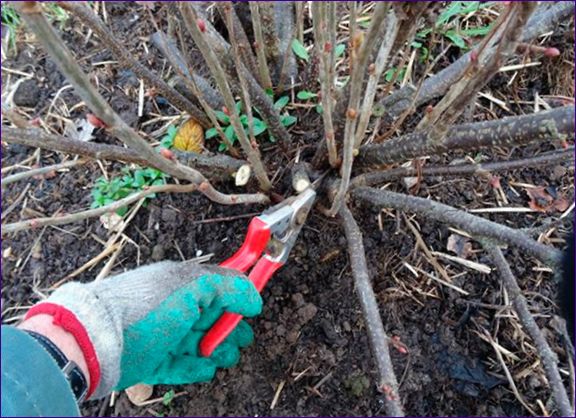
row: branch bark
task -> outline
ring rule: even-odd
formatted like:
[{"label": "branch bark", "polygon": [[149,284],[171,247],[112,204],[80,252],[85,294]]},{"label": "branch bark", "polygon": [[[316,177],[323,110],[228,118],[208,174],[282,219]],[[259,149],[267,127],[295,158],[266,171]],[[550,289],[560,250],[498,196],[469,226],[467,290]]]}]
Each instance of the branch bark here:
[{"label": "branch bark", "polygon": [[404,416],[403,408],[399,398],[397,381],[390,355],[388,344],[388,337],[385,332],[375,295],[370,281],[361,232],[352,214],[346,205],[342,205],[339,212],[344,228],[348,244],[348,251],[356,290],[359,298],[379,376],[378,390],[385,395],[385,407],[389,416]]},{"label": "branch bark", "polygon": [[[209,81],[192,71],[187,64],[181,52],[176,46],[174,42],[162,31],[156,31],[150,38],[152,43],[168,61],[173,67],[183,74],[185,78],[193,82],[197,89],[201,94],[206,103],[213,109],[221,109],[224,104],[222,97],[219,92],[212,88]],[[199,100],[199,94],[194,90],[189,88],[184,80],[178,80],[175,89],[182,89],[182,94],[191,96]]]},{"label": "branch bark", "polygon": [[389,140],[382,144],[373,144],[361,146],[357,162],[357,167],[375,166],[400,162],[423,156],[437,155],[456,150],[467,151],[496,146],[516,146],[541,141],[563,140],[574,137],[575,121],[575,106],[567,106],[529,115],[509,117],[497,120],[457,125],[452,128],[444,140],[437,144],[429,140],[429,136],[421,132],[416,132]]},{"label": "branch bark", "polygon": [[184,96],[166,83],[159,77],[145,66],[139,63],[130,53],[127,48],[120,44],[117,38],[92,10],[81,2],[58,1],[61,7],[77,16],[87,27],[94,31],[121,64],[131,69],[138,76],[142,78],[164,95],[168,100],[178,107],[190,114],[191,116],[205,127],[209,127],[209,121],[204,113]]},{"label": "branch bark", "polygon": [[266,57],[266,49],[262,30],[262,26],[259,7],[260,7],[258,2],[249,2],[249,6],[250,8],[255,41],[255,47],[258,64],[258,72],[261,85],[266,89],[272,89],[272,83]]},{"label": "branch bark", "polygon": [[[56,135],[46,133],[34,128],[20,129],[3,126],[2,131],[2,141],[9,143],[17,144],[44,149],[79,155],[95,159],[122,161],[136,164],[147,167],[161,168],[129,148],[118,146],[79,141]],[[225,155],[208,156],[203,154],[199,154],[174,150],[177,160],[187,166],[201,170],[213,180],[229,180],[241,166],[246,165],[245,161],[232,158]]]},{"label": "branch bark", "polygon": [[332,12],[327,16],[332,10],[328,10],[329,5],[325,2],[311,2],[311,7],[313,19],[313,27],[315,42],[314,48],[316,52],[319,63],[319,78],[321,90],[322,114],[324,125],[324,136],[327,147],[329,163],[335,169],[339,164],[333,122],[332,118],[334,103],[334,52],[335,45],[325,35],[326,33],[330,34],[336,30],[335,19]]},{"label": "branch bark", "polygon": [[531,239],[528,235],[523,232],[488,220],[444,204],[428,199],[365,187],[358,187],[351,191],[352,197],[378,206],[413,212],[426,218],[451,225],[467,232],[473,236],[492,239],[500,243],[504,243],[516,246],[526,251],[526,253],[536,258],[542,262],[552,267],[558,267],[561,261],[561,252],[555,248],[549,247]]},{"label": "branch bark", "polygon": [[12,183],[26,179],[35,176],[40,176],[49,173],[54,172],[61,169],[73,167],[79,165],[85,164],[88,161],[81,159],[76,160],[68,161],[52,165],[42,167],[23,172],[18,173],[2,178],[1,182],[1,186],[4,187]]},{"label": "branch bark", "polygon": [[399,167],[394,169],[376,172],[372,172],[360,175],[352,179],[351,183],[351,187],[364,186],[372,186],[400,178],[405,177],[409,177],[421,175],[426,176],[446,175],[451,176],[456,175],[479,174],[477,175],[487,174],[491,172],[521,169],[531,167],[543,167],[564,161],[574,160],[574,146],[569,148],[542,154],[534,157],[477,164],[464,164],[441,166],[425,166],[419,169],[408,167]]},{"label": "branch bark", "polygon": [[504,286],[507,291],[512,304],[518,316],[523,327],[534,341],[538,353],[542,362],[545,374],[549,382],[553,397],[560,416],[574,416],[574,410],[571,405],[561,377],[558,368],[558,358],[547,342],[545,337],[529,310],[528,304],[509,265],[498,247],[488,242],[482,242],[483,246],[487,250],[493,261],[498,271]]}]

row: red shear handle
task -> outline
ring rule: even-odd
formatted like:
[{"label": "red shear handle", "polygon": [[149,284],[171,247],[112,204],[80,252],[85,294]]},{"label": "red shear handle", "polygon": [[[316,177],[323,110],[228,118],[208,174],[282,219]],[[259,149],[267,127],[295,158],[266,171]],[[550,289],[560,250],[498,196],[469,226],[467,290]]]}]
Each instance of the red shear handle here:
[{"label": "red shear handle", "polygon": [[[234,329],[243,317],[238,314],[226,312],[219,318],[203,337],[199,346],[201,355],[205,357],[210,356],[213,352],[225,339]],[[284,264],[275,262],[263,256],[257,263],[250,273],[249,278],[253,283],[260,293],[273,274]]]},{"label": "red shear handle", "polygon": [[239,250],[229,258],[220,264],[221,267],[233,269],[243,272],[246,272],[258,259],[266,247],[271,235],[270,230],[267,224],[258,218],[253,218],[249,225],[247,234],[243,243]]}]

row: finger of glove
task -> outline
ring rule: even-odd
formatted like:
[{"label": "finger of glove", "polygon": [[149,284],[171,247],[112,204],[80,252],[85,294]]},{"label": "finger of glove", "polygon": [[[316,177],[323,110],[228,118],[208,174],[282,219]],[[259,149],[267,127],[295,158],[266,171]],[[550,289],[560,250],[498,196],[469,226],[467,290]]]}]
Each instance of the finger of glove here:
[{"label": "finger of glove", "polygon": [[199,318],[200,314],[195,295],[186,289],[181,289],[171,295],[156,308],[143,318],[126,329],[124,333],[124,354],[121,360],[121,377],[117,387],[127,387],[134,383],[141,382],[148,377],[153,376],[154,372],[167,356],[168,353],[175,351],[190,332],[191,325]]},{"label": "finger of glove", "polygon": [[171,384],[169,385],[182,384],[197,383],[210,381],[215,375],[217,367],[211,358],[204,358],[191,355],[183,355],[175,357],[170,356],[164,361],[153,375],[146,379],[145,383],[150,384]]},{"label": "finger of glove", "polygon": [[[242,348],[249,346],[254,340],[254,334],[249,324],[242,320],[238,325],[224,341],[218,346],[236,346]],[[205,333],[202,331],[193,331],[188,334],[174,352],[175,356],[182,355],[195,355],[200,356],[199,351],[199,344]]]},{"label": "finger of glove", "polygon": [[200,278],[189,285],[193,292],[199,296],[198,300],[199,306],[203,309],[217,310],[236,313],[246,317],[250,317],[260,314],[262,307],[262,299],[252,282],[241,276],[233,277],[217,275],[209,275]]}]

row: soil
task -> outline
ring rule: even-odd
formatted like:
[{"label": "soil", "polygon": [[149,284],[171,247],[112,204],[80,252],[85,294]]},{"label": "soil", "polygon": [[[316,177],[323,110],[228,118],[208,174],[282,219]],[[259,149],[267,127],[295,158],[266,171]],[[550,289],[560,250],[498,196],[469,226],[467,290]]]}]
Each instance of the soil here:
[{"label": "soil", "polygon": [[[84,403],[84,415],[384,415],[384,397],[376,388],[377,377],[362,316],[348,262],[345,238],[337,219],[328,219],[315,210],[304,227],[288,263],[274,277],[263,293],[265,305],[262,315],[251,320],[257,343],[244,350],[239,366],[219,372],[210,383],[175,387],[157,386],[154,395],[160,397],[172,388],[178,394],[167,406],[160,402],[139,408],[131,404],[124,393],[119,394],[111,407],[109,399]],[[481,338],[481,329],[487,330],[504,347],[521,358],[508,363],[520,391],[531,406],[541,400],[548,411],[553,410],[546,381],[538,367],[531,340],[521,332],[516,320],[497,307],[506,303],[498,278],[439,259],[456,286],[468,292],[468,296],[410,272],[404,262],[435,275],[402,214],[350,203],[362,231],[373,284],[387,333],[405,345],[407,353],[392,348],[392,360],[401,385],[400,394],[409,415],[524,415],[528,413],[513,395],[491,345]],[[210,263],[221,262],[241,245],[250,216],[265,207],[218,206],[199,194],[159,195],[138,211],[124,233],[129,239],[113,267],[114,273],[162,259],[180,260],[213,253]],[[110,234],[97,218],[81,222],[19,233],[2,240],[2,313],[4,323],[14,323],[26,309],[47,293],[47,289],[98,256]],[[133,126],[152,136],[162,124],[142,125],[158,111],[167,116],[178,112],[160,99],[146,99],[144,118],[136,118],[138,80],[128,71],[113,64],[97,64],[113,59],[94,37],[86,41],[84,30],[71,17],[63,29],[63,36],[114,108]],[[93,162],[53,176],[12,184],[2,189],[2,207],[6,210],[29,185],[25,198],[2,222],[13,222],[26,217],[81,210],[91,205],[90,188],[102,174],[100,165]],[[504,252],[564,369],[568,369],[566,351],[557,316],[556,285],[552,273],[516,249],[510,247]],[[19,42],[19,53],[3,62],[4,67],[32,73],[34,78],[21,84],[14,97],[14,103],[25,108],[29,116],[45,118],[55,93],[67,83],[40,49],[31,49],[30,43]],[[487,179],[476,177],[450,178],[425,178],[412,193],[461,208],[473,209],[497,206],[496,194]],[[513,171],[501,175],[502,187],[512,207],[528,207],[529,197],[519,183],[547,186],[569,201],[574,201],[573,171],[562,164],[554,167]],[[158,72],[167,73],[163,60],[151,48],[147,54],[143,46],[151,29],[142,7],[118,3],[105,5],[112,30],[121,36],[125,45]],[[539,68],[527,68],[512,86],[508,86],[509,76],[497,76],[488,87],[506,97],[516,94],[523,100],[533,100],[535,88],[541,95],[557,93],[548,82],[560,77],[541,77]],[[284,154],[274,143],[262,147],[268,168],[278,173],[277,193],[289,195],[289,164],[297,149]],[[292,134],[306,156],[319,134],[320,118],[313,110],[295,109],[299,122]],[[448,253],[447,242],[452,232],[445,226],[414,216],[412,221],[430,250]],[[518,229],[541,225],[545,218],[559,214],[523,213],[489,213],[480,215]],[[560,146],[554,143],[523,148],[478,153],[472,157],[488,160],[525,157]],[[56,108],[72,120],[88,112],[71,88],[60,93]],[[2,144],[2,168],[14,165],[33,155],[33,148]],[[486,107],[477,109],[468,117],[475,121],[509,114],[481,100]],[[102,268],[105,261],[75,276],[74,280],[91,281]],[[41,151],[38,163],[46,165],[61,161],[61,154]],[[490,265],[481,249],[472,241],[470,260]],[[561,227],[548,238],[561,247],[566,227]],[[95,132],[95,142],[117,143],[101,130]],[[554,35],[550,45],[568,49],[566,38]],[[118,173],[122,165],[118,163],[103,163],[108,174]],[[519,114],[530,109],[512,100],[509,109]],[[447,163],[464,155],[433,158],[430,162]],[[49,125],[62,133],[63,123],[51,116]],[[407,192],[401,182],[393,182],[388,189]],[[220,184],[221,191],[236,192],[232,184]],[[407,131],[418,121],[414,117],[403,125]],[[271,405],[279,387],[283,387],[273,409]],[[157,16],[162,20],[164,8],[160,7]]]}]

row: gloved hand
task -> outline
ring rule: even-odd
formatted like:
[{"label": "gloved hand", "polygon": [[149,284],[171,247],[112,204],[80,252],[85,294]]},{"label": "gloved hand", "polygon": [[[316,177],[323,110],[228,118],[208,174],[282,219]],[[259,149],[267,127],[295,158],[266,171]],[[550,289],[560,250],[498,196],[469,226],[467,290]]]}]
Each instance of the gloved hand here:
[{"label": "gloved hand", "polygon": [[53,315],[55,323],[74,335],[84,354],[90,374],[90,398],[103,397],[114,389],[122,389],[138,383],[159,384],[181,384],[208,381],[214,376],[217,368],[234,366],[239,360],[239,349],[250,344],[253,339],[252,329],[243,321],[209,358],[200,357],[197,345],[204,334],[225,310],[249,317],[259,314],[262,306],[261,297],[252,283],[238,272],[218,267],[185,262],[181,263],[167,261],[146,266],[103,280],[86,284],[71,282],[59,288],[45,301],[33,307],[27,314],[27,318],[39,314]]}]

